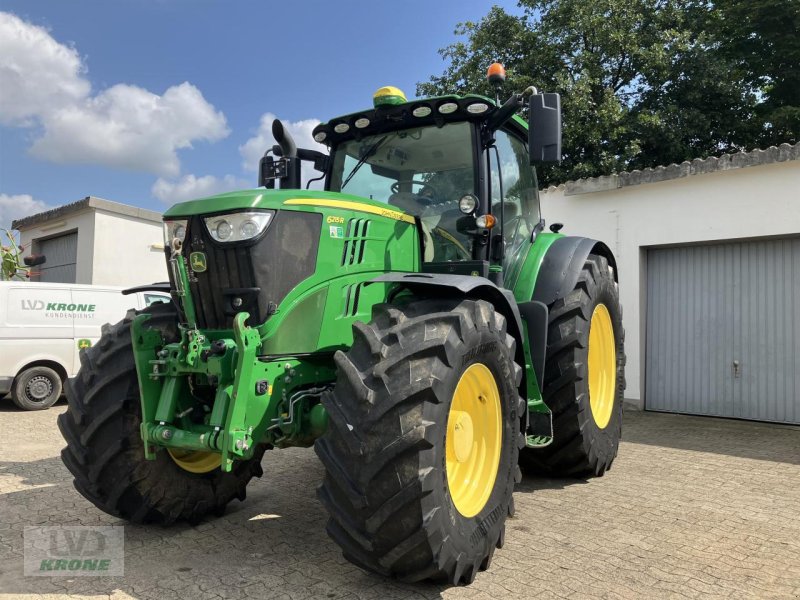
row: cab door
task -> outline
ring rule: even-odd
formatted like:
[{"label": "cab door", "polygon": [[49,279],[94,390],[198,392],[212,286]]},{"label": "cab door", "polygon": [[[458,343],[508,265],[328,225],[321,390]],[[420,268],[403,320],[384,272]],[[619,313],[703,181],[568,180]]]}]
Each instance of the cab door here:
[{"label": "cab door", "polygon": [[496,131],[494,146],[489,148],[491,212],[499,220],[503,221],[503,258],[504,284],[506,288],[513,289],[532,241],[532,234],[540,219],[538,184],[535,168],[530,165],[527,144],[519,138],[504,130]]}]

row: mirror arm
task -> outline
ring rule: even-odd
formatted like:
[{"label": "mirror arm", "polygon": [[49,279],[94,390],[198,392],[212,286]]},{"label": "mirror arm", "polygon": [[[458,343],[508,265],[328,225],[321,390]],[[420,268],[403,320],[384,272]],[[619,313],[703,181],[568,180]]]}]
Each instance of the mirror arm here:
[{"label": "mirror arm", "polygon": [[493,112],[486,122],[486,127],[488,131],[493,132],[497,130],[517,112],[517,110],[523,106],[523,94],[513,94],[500,108]]},{"label": "mirror arm", "polygon": [[514,116],[519,109],[524,107],[527,98],[537,93],[537,89],[533,86],[530,86],[521,93],[515,93],[487,119],[486,126],[489,132],[493,132],[500,128],[504,123]]}]

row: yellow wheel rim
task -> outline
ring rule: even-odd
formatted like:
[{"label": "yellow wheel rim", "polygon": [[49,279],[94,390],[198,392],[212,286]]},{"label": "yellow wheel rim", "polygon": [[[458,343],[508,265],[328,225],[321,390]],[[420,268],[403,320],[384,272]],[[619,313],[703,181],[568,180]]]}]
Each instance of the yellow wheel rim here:
[{"label": "yellow wheel rim", "polygon": [[449,491],[456,509],[465,517],[472,517],[479,513],[486,504],[493,490],[498,470],[502,443],[502,421],[500,396],[497,384],[490,370],[484,364],[474,363],[463,373],[455,389],[448,417],[446,437],[446,472]]},{"label": "yellow wheel rim", "polygon": [[590,324],[588,354],[588,365],[589,397],[591,410],[594,421],[600,429],[604,429],[608,424],[612,416],[616,392],[616,347],[612,322],[609,311],[604,304],[598,304],[594,310]]},{"label": "yellow wheel rim", "polygon": [[188,472],[201,474],[209,472],[221,466],[221,454],[213,452],[191,451],[169,448],[167,450],[173,461],[180,467]]}]

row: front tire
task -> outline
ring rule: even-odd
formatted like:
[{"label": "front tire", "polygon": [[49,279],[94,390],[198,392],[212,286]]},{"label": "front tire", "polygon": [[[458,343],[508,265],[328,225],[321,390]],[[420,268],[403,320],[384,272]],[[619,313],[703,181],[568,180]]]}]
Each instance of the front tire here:
[{"label": "front tire", "polygon": [[[219,469],[190,469],[199,462],[182,455],[177,460],[166,450],[157,451],[155,460],[146,460],[140,432],[141,412],[138,381],[131,341],[130,323],[138,313],[131,311],[125,319],[113,326],[104,326],[101,341],[80,354],[82,365],[78,375],[67,383],[68,411],[59,416],[58,425],[67,443],[61,454],[62,460],[74,477],[74,486],[83,496],[106,513],[137,523],[151,522],[169,524],[179,519],[196,523],[209,513],[220,515],[232,499],[244,500],[246,487],[251,478],[262,474],[260,463],[265,448],[259,446],[250,461],[237,461],[232,472],[226,474]],[[177,314],[171,304],[155,304],[142,311],[152,314],[145,327],[159,329],[166,342],[177,338]]]},{"label": "front tire", "polygon": [[522,370],[514,363],[515,341],[506,331],[506,321],[488,302],[467,300],[420,300],[400,306],[376,305],[371,324],[354,324],[354,344],[347,353],[337,352],[338,379],[334,390],[322,399],[330,418],[328,430],[315,446],[327,472],[318,496],[330,514],[327,530],[349,561],[369,571],[410,581],[427,579],[470,584],[479,570],[487,568],[495,548],[503,546],[505,518],[513,511],[512,491],[521,474],[517,466],[518,450],[524,439],[520,433],[520,412],[523,405],[517,390]]},{"label": "front tire", "polygon": [[618,288],[606,258],[590,253],[574,289],[565,298],[556,300],[550,307],[543,399],[552,411],[554,437],[551,444],[543,448],[526,448],[520,454],[520,463],[525,473],[557,477],[578,477],[601,476],[609,469],[617,454],[621,436],[624,386],[624,334]]}]

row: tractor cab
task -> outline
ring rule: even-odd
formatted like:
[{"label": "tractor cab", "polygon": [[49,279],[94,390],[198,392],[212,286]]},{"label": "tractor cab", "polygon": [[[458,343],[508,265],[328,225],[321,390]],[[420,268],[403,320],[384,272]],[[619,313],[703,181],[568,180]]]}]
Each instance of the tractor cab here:
[{"label": "tractor cab", "polygon": [[[279,123],[275,136],[280,145],[272,149],[277,158],[266,155],[262,161],[262,185],[293,189],[299,187],[299,160],[311,160],[324,177],[326,191],[349,194],[384,203],[414,217],[419,228],[423,271],[470,274],[477,273],[503,285],[502,272],[517,274],[526,241],[544,226],[540,216],[535,162],[560,160],[560,110],[558,94],[537,94],[533,88],[511,96],[505,105],[481,95],[447,96],[409,101],[400,89],[389,86],[380,88],[373,97],[374,108],[332,119],[313,130],[314,141],[328,145],[330,156],[306,150],[293,150],[294,143]],[[528,113],[538,118],[530,132],[526,121],[515,114],[528,98]]]}]

